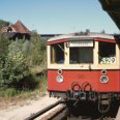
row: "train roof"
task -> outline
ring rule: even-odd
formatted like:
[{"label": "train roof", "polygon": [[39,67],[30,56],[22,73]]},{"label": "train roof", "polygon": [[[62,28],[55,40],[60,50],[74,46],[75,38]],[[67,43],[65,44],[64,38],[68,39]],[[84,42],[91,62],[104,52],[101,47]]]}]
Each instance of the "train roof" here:
[{"label": "train roof", "polygon": [[86,34],[73,33],[71,34],[67,34],[58,36],[48,39],[48,45],[50,43],[51,44],[57,42],[55,41],[59,41],[59,44],[61,40],[61,43],[64,39],[64,41],[67,40],[71,41],[74,40],[84,40],[82,39],[86,40],[90,40],[93,39],[93,40],[98,38],[101,39],[107,39],[105,40],[109,41],[107,40],[112,41],[114,40],[114,36],[109,34],[94,33],[86,33],[88,34],[84,33]]}]

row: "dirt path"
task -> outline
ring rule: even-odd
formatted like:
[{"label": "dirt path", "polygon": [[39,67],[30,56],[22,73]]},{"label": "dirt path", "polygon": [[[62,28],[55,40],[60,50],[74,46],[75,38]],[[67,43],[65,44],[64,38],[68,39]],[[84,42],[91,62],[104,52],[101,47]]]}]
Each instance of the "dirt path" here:
[{"label": "dirt path", "polygon": [[50,98],[48,97],[50,96],[46,95],[42,97],[40,97],[40,98],[36,100],[32,100],[28,101],[27,102],[26,104],[22,106],[20,105],[15,105],[14,107],[14,105],[6,109],[0,110],[0,120],[23,120],[27,117],[45,107],[57,101],[58,100],[54,98]]}]

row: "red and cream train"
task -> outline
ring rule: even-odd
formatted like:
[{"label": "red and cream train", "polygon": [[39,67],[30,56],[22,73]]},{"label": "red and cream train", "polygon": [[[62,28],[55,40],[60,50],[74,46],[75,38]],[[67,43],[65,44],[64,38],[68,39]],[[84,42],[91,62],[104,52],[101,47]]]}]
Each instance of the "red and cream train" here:
[{"label": "red and cream train", "polygon": [[106,34],[86,33],[84,34],[73,34],[63,35],[52,38],[48,40],[47,44],[47,48],[48,70],[48,89],[50,96],[63,98],[67,100],[73,100],[97,102],[98,104],[98,110],[101,112],[107,112],[109,109],[111,102],[116,99],[116,100],[120,98],[120,48],[118,40],[111,35]]}]

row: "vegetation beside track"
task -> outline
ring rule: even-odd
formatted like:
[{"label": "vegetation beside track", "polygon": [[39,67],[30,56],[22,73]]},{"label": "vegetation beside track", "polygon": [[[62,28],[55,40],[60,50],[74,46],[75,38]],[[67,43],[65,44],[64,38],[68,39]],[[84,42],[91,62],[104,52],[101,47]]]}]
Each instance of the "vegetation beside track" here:
[{"label": "vegetation beside track", "polygon": [[[30,40],[22,39],[10,40],[5,36],[2,34],[0,34],[0,98],[3,97],[10,97],[22,95],[24,96],[24,94],[31,94],[31,92],[37,91],[42,92],[46,90],[46,41],[43,41],[40,37],[36,32],[32,32],[31,34],[31,38]],[[0,26],[4,25],[9,25],[9,23],[8,22],[0,21]]]}]

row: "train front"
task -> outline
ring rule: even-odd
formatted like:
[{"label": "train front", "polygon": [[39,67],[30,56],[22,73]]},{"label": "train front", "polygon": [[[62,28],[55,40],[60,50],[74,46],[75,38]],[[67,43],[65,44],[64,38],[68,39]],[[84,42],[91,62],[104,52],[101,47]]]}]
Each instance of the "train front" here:
[{"label": "train front", "polygon": [[56,37],[52,39],[48,40],[47,50],[48,66],[48,90],[50,94],[50,96],[66,98],[66,99],[71,100],[92,101],[102,101],[101,105],[105,103],[109,104],[112,98],[113,97],[119,98],[120,86],[119,80],[120,76],[119,71],[119,48],[113,36],[107,35],[100,35],[102,34],[96,35],[68,35],[64,36]]}]

